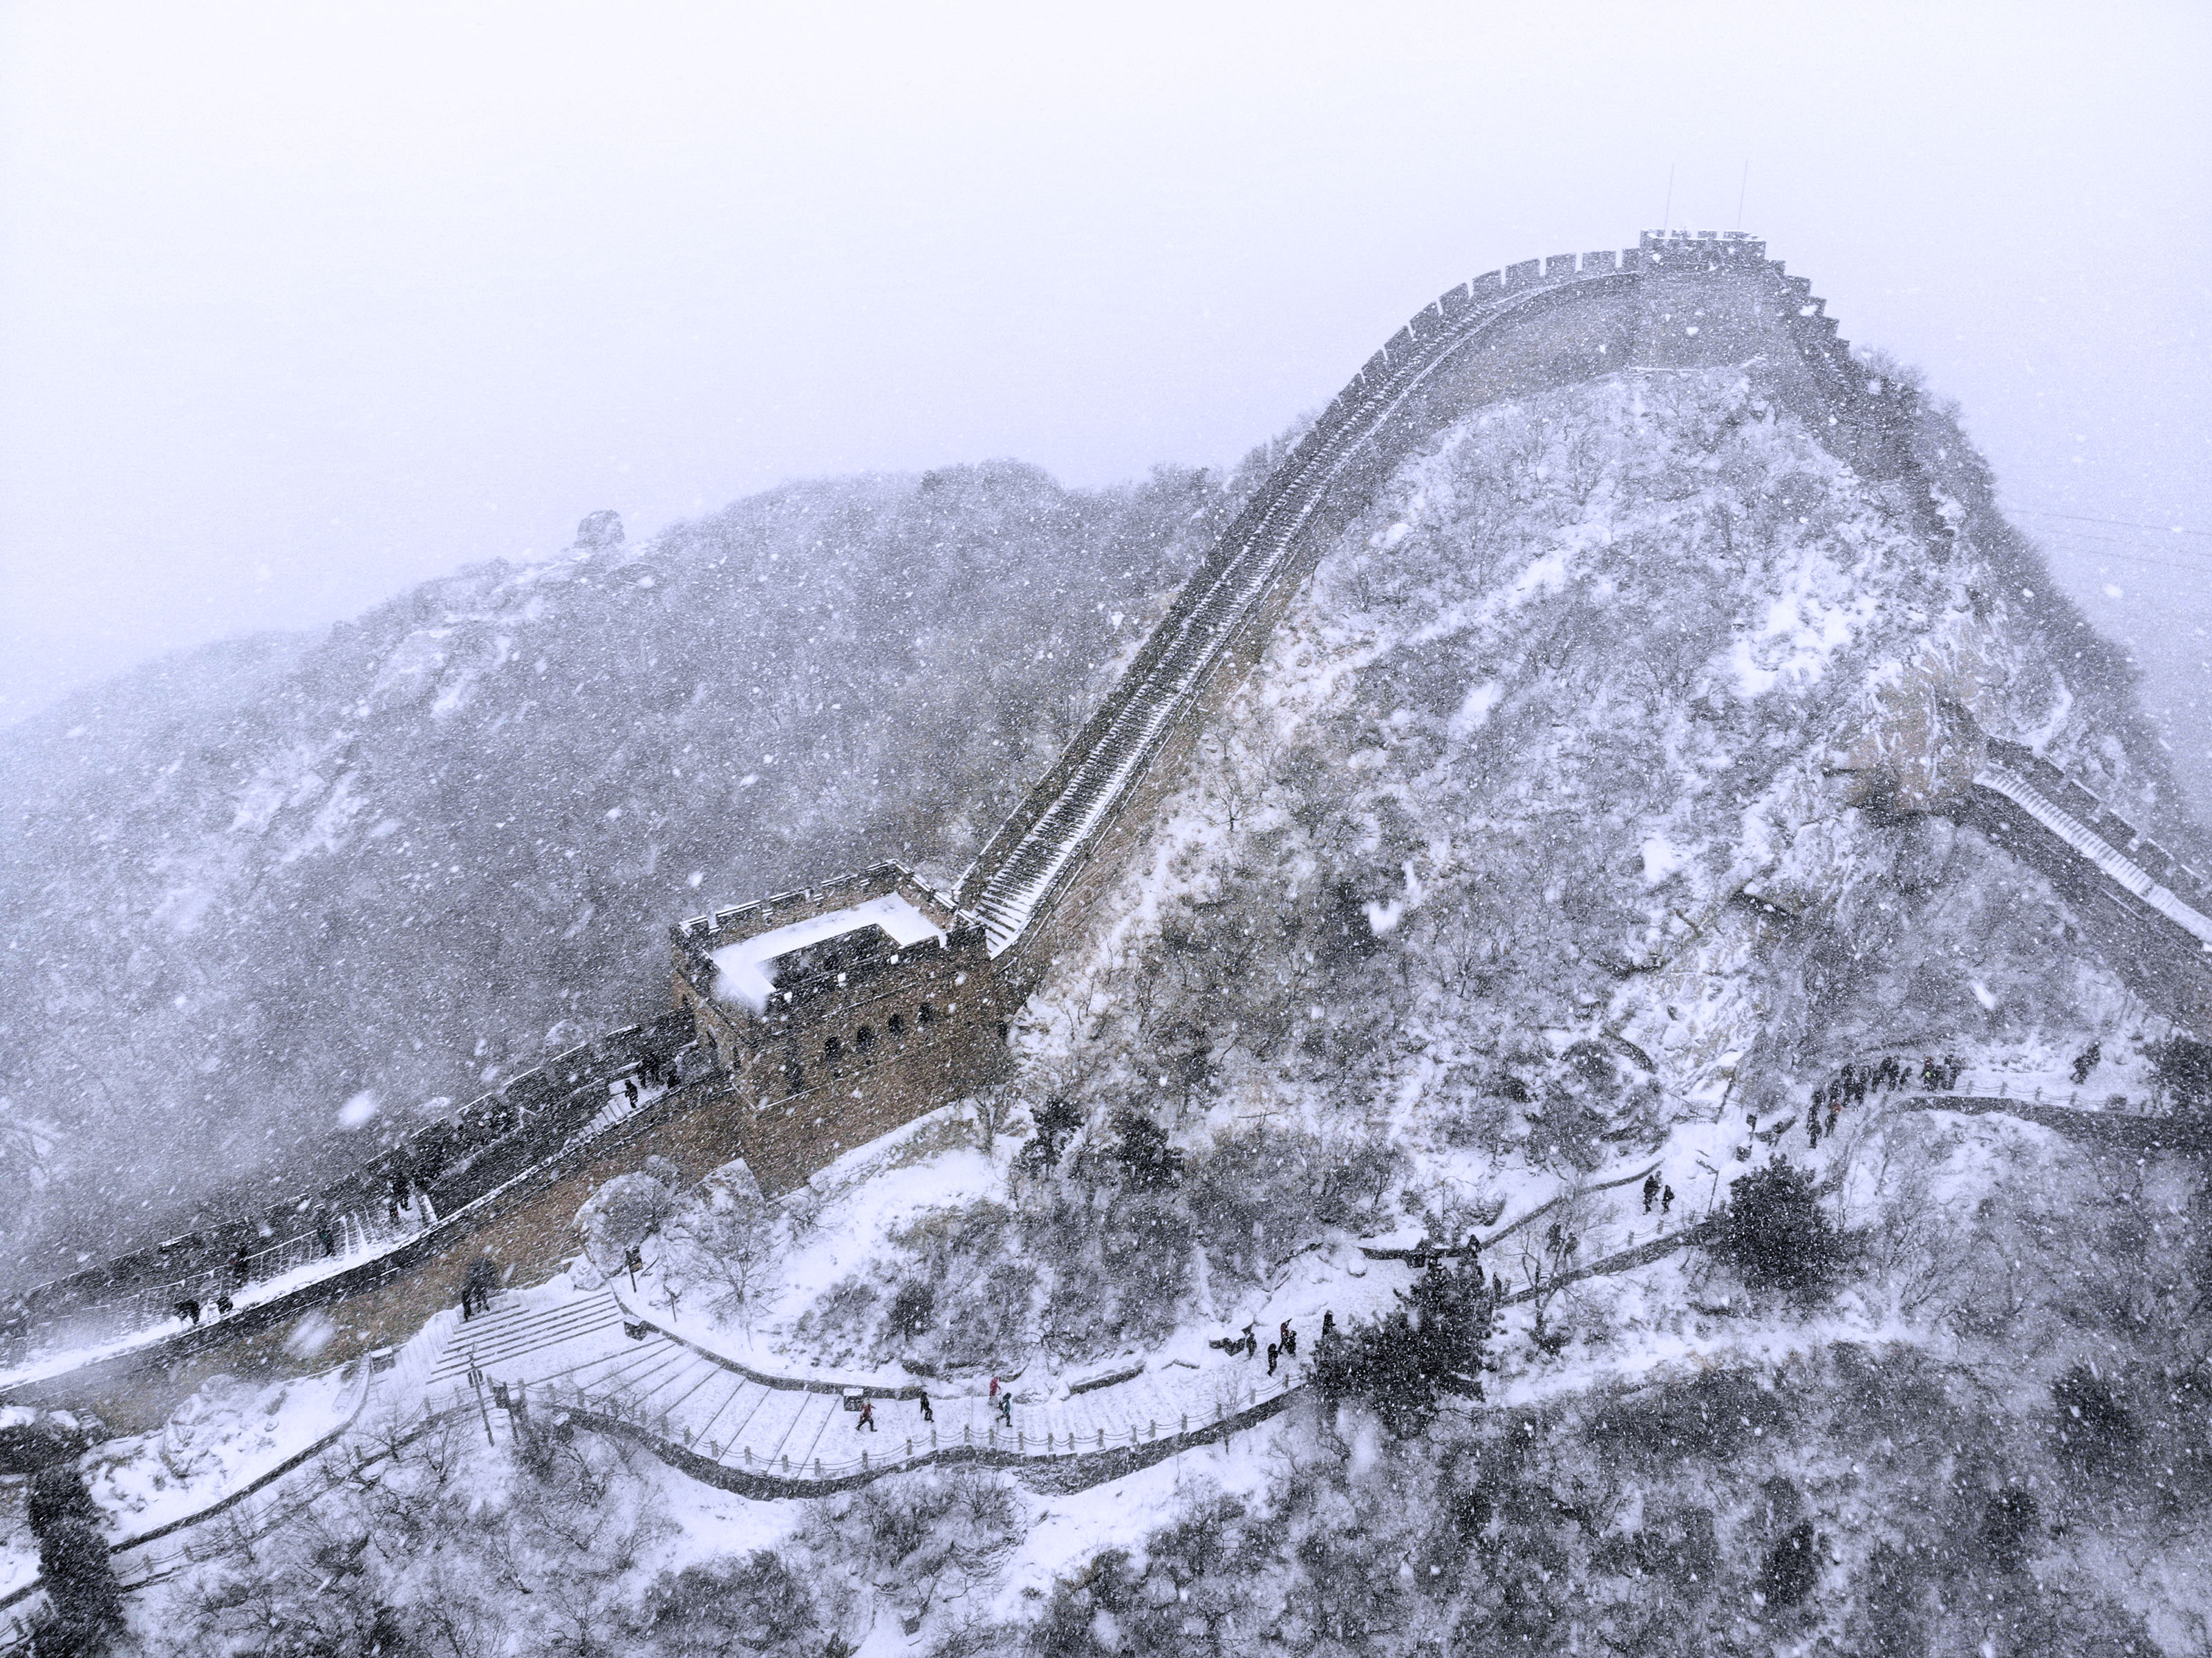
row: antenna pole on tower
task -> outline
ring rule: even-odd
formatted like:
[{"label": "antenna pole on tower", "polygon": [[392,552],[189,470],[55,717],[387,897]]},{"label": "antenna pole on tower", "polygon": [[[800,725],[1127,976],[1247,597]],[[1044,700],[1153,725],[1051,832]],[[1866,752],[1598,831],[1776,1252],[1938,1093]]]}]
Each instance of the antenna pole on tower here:
[{"label": "antenna pole on tower", "polygon": [[1671,220],[1671,198],[1675,171],[1675,163],[1670,162],[1669,173],[1662,215],[1662,235],[1669,226]]},{"label": "antenna pole on tower", "polygon": [[1740,189],[1738,214],[1735,228],[1739,231],[1742,230],[1745,203],[1747,192],[1748,162],[1747,157],[1744,163]]}]

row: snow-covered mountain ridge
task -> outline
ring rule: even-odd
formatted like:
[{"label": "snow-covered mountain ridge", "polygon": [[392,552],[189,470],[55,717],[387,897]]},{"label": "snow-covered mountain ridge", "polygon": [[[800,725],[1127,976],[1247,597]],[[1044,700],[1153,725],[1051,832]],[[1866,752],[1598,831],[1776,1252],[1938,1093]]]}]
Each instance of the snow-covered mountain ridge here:
[{"label": "snow-covered mountain ridge", "polygon": [[[2203,1169],[2147,1137],[2091,1131],[2189,1108],[2163,1058],[2173,1029],[2113,971],[2083,910],[1963,809],[1979,733],[2027,743],[2180,851],[2195,848],[2120,667],[2000,521],[1956,421],[1915,399],[1909,483],[1861,467],[1789,376],[1756,358],[1575,375],[1461,399],[1347,486],[1252,663],[1224,686],[1087,914],[1060,938],[1017,1034],[1014,1082],[758,1212],[742,1292],[717,1332],[766,1371],[914,1378],[963,1424],[1016,1378],[1024,1431],[1122,1435],[1113,1388],[1285,1387],[1223,1336],[1395,1305],[1390,1244],[1481,1237],[1498,1317],[1481,1374],[1408,1433],[1387,1394],[1302,1399],[1267,1425],[1097,1490],[897,1474],[799,1514],[729,1503],[617,1455],[588,1412],[473,1456],[484,1509],[446,1501],[453,1449],[398,1455],[376,1496],[321,1503],[317,1537],[244,1541],[166,1600],[177,1639],[227,1647],[315,1625],[342,1649],[535,1638],[677,1652],[728,1643],[955,1654],[1231,1651],[2149,1651],[2212,1611],[2198,1547],[2212,1409],[2190,1326],[2205,1287]],[[1841,1234],[1832,1274],[1790,1294],[1681,1238],[1770,1156],[1790,1167]],[[647,1167],[623,1188],[656,1235],[641,1295],[713,1318],[708,1212]],[[878,1447],[811,1386],[757,1443],[714,1413],[744,1392],[724,1375],[697,1412],[713,1458],[780,1454],[794,1422],[833,1468]],[[664,1442],[716,1367],[645,1344],[600,1330]],[[501,1587],[517,1548],[547,1564],[562,1603]],[[368,1564],[339,1581],[307,1566],[327,1535]]]},{"label": "snow-covered mountain ridge", "polygon": [[[706,897],[775,890],[892,854],[949,875],[1068,734],[1246,483],[1166,470],[1130,489],[1071,492],[1030,467],[1001,465],[787,487],[646,542],[586,546],[538,567],[485,566],[421,588],[315,642],[286,638],[216,648],[147,669],[0,734],[0,1083],[10,1204],[0,1277],[33,1280],[69,1265],[51,1225],[65,1203],[69,1249],[100,1253],[181,1227],[199,1206],[254,1207],[240,1183],[293,1179],[348,1143],[340,1112],[410,1114],[420,1101],[467,1099],[586,1033],[665,1008],[665,927]],[[149,1124],[172,1155],[140,1155]]]},{"label": "snow-covered mountain ridge", "polygon": [[[2033,554],[1990,516],[1959,434],[1929,446],[1953,471],[1959,546],[1944,562],[1746,373],[1630,375],[1475,411],[1397,472],[1322,564],[1157,835],[1145,875],[1125,885],[1102,945],[1047,984],[1049,1029],[1096,1028],[1115,1062],[1084,1061],[1085,1074],[1138,1086],[1164,1039],[1273,1091],[1338,1052],[1360,1055],[1371,1095],[1475,1105],[1543,1032],[1625,1039],[1653,1057],[1669,1092],[1698,1096],[1739,1070],[1754,1099],[1870,1040],[1906,1047],[2075,1020],[2084,981],[2107,978],[2033,874],[1904,794],[1953,704],[1991,731],[2021,735],[2171,835],[2191,833],[2115,660],[2048,591]],[[1209,987],[1191,999],[1152,989],[1161,977]]]}]

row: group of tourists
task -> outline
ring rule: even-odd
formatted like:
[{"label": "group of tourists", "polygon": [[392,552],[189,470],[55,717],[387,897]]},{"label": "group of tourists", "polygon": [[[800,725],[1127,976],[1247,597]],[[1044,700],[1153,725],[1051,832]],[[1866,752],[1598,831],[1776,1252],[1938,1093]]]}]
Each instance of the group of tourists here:
[{"label": "group of tourists", "polygon": [[[989,1397],[994,1409],[1000,1414],[1003,1422],[1011,1427],[1012,1390],[1003,1388],[1000,1379],[994,1375],[990,1380]],[[876,1417],[874,1397],[864,1393],[858,1401],[854,1430],[880,1431]],[[934,1425],[934,1415],[932,1399],[925,1391],[917,1391],[915,1397],[920,1421],[923,1425]]]},{"label": "group of tourists", "polygon": [[[1275,1375],[1280,1361],[1297,1356],[1297,1333],[1289,1320],[1280,1322],[1276,1339],[1266,1344],[1268,1375]],[[1261,1344],[1255,1323],[1245,1326],[1241,1335],[1213,1339],[1209,1345],[1232,1356],[1255,1357],[1260,1351]],[[1333,1330],[1333,1315],[1325,1315],[1325,1331]]]},{"label": "group of tourists", "polygon": [[[217,1316],[228,1314],[234,1308],[233,1293],[241,1289],[253,1277],[254,1259],[245,1243],[240,1243],[223,1270],[210,1285],[214,1310]],[[180,1320],[198,1327],[206,1311],[206,1304],[198,1297],[186,1296],[173,1303],[173,1312]]]},{"label": "group of tourists", "polygon": [[[1298,1332],[1287,1319],[1280,1322],[1275,1339],[1265,1344],[1268,1375],[1275,1375],[1279,1362],[1297,1356]],[[988,1407],[1009,1429],[1012,1425],[1012,1411],[1013,1401],[1011,1387],[994,1374],[989,1378],[987,1396]],[[1247,1326],[1240,1337],[1214,1341],[1212,1344],[1234,1356],[1255,1356],[1261,1348],[1255,1325]],[[878,1431],[873,1396],[862,1395],[858,1404],[854,1430]],[[925,1391],[915,1395],[921,1423],[934,1424],[933,1404]],[[1336,1332],[1333,1312],[1324,1313],[1322,1330],[1324,1342]]]},{"label": "group of tourists", "polygon": [[1833,1134],[1844,1107],[1863,1104],[1871,1094],[1887,1092],[1916,1085],[1931,1090],[1949,1091],[1954,1089],[1966,1065],[1956,1055],[1925,1056],[1917,1068],[1909,1060],[1890,1053],[1875,1061],[1845,1064],[1826,1085],[1814,1088],[1807,1118],[1808,1146],[1816,1149],[1824,1133]]}]

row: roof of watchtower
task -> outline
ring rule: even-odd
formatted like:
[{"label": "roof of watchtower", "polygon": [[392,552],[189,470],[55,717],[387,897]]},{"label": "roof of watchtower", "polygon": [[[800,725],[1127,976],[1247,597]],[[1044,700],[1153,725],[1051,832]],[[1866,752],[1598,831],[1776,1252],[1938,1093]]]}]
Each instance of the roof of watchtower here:
[{"label": "roof of watchtower", "polygon": [[742,1003],[757,1013],[764,1010],[775,984],[772,967],[778,957],[871,927],[880,928],[899,948],[945,938],[945,932],[903,896],[893,892],[851,906],[805,918],[714,950],[711,956],[717,970],[714,993],[718,999]]}]

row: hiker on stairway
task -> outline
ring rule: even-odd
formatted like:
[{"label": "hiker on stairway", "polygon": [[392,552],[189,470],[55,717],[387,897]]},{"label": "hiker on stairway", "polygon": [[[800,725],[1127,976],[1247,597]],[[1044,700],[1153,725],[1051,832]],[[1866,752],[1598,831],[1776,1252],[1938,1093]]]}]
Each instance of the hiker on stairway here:
[{"label": "hiker on stairway", "polygon": [[1643,1211],[1648,1215],[1658,1196],[1662,1183],[1656,1170],[1644,1181],[1642,1189]]},{"label": "hiker on stairway", "polygon": [[1010,1428],[1012,1424],[1011,1411],[1012,1400],[1010,1391],[1000,1394],[998,1400],[1000,1411],[1003,1423]]},{"label": "hiker on stairway", "polygon": [[1267,1374],[1271,1376],[1275,1375],[1279,1353],[1279,1349],[1278,1344],[1269,1343],[1267,1348]]},{"label": "hiker on stairway", "polygon": [[497,1263],[489,1255],[480,1255],[470,1263],[464,1280],[460,1301],[464,1320],[467,1320],[477,1312],[488,1311],[492,1293],[498,1286],[500,1277]]},{"label": "hiker on stairway", "polygon": [[933,1424],[934,1419],[931,1399],[925,1391],[918,1394],[917,1398],[921,1418],[924,1423]]},{"label": "hiker on stairway", "polygon": [[872,1397],[863,1397],[855,1425],[855,1432],[863,1427],[872,1432],[878,1430],[875,1419],[874,1407]]},{"label": "hiker on stairway", "polygon": [[1289,1320],[1285,1320],[1280,1325],[1279,1335],[1279,1345],[1284,1355],[1287,1357],[1295,1357],[1297,1348],[1297,1333]]}]

